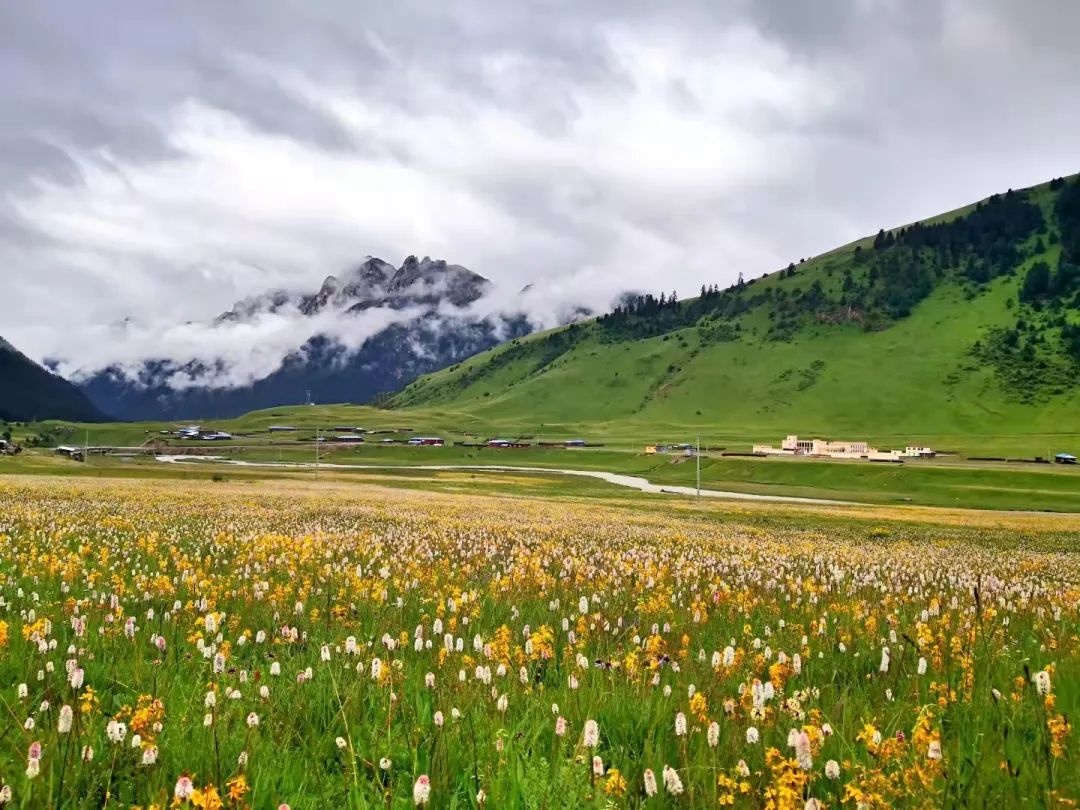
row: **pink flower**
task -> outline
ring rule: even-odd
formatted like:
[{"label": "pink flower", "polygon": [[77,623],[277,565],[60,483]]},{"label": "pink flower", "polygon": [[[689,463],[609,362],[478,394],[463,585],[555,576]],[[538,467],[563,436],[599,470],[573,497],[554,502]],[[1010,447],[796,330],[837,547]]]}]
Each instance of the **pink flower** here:
[{"label": "pink flower", "polygon": [[426,805],[429,800],[431,787],[429,777],[425,774],[418,776],[413,788],[413,798],[416,806]]},{"label": "pink flower", "polygon": [[177,782],[174,791],[174,798],[181,800],[186,800],[191,796],[194,790],[194,785],[189,776],[181,776]]},{"label": "pink flower", "polygon": [[651,797],[656,795],[658,788],[656,777],[652,769],[646,769],[644,773],[644,786],[646,795]]},{"label": "pink flower", "polygon": [[585,722],[583,737],[583,745],[588,748],[596,748],[599,741],[599,732],[598,725],[595,720],[590,719]]}]

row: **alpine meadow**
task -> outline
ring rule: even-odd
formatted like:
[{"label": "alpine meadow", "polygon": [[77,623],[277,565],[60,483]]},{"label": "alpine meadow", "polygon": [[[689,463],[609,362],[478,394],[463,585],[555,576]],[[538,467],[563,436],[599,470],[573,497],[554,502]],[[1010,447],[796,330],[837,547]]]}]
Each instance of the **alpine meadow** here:
[{"label": "alpine meadow", "polygon": [[0,810],[940,810],[1080,808],[1080,124],[1078,2],[779,0],[356,2],[268,0],[60,3],[0,3],[0,215]]}]

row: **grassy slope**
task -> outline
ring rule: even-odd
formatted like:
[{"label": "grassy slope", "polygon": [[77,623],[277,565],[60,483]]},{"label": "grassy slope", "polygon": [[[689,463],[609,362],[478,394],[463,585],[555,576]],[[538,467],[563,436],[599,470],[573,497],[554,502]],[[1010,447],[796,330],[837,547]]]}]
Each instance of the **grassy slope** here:
[{"label": "grassy slope", "polygon": [[[1009,325],[1017,318],[1008,301],[1015,298],[1026,264],[1016,276],[997,279],[970,301],[958,285],[940,286],[911,316],[879,332],[865,332],[858,326],[814,325],[799,332],[788,343],[765,340],[769,322],[764,306],[741,317],[742,340],[701,346],[696,328],[647,340],[606,343],[593,331],[553,363],[542,366],[543,335],[529,337],[516,346],[503,346],[413,383],[395,399],[398,406],[468,413],[482,421],[528,431],[576,432],[585,430],[644,439],[700,433],[743,446],[755,440],[777,441],[787,432],[868,439],[884,447],[919,441],[976,454],[1042,455],[1080,446],[1080,397],[1075,389],[1036,406],[1016,402],[1003,393],[989,369],[979,368],[969,349],[988,327]],[[781,279],[777,274],[757,281],[752,289],[761,290],[767,286],[808,287],[815,278],[834,289],[852,259],[851,251],[861,240],[800,265],[796,278]],[[1051,198],[1046,186],[1033,190],[1033,198],[1047,205]],[[816,360],[825,364],[820,373],[805,375]],[[966,212],[967,207],[934,219],[940,220]],[[519,355],[504,363],[504,352]],[[1046,258],[1057,258],[1052,246]]]}]

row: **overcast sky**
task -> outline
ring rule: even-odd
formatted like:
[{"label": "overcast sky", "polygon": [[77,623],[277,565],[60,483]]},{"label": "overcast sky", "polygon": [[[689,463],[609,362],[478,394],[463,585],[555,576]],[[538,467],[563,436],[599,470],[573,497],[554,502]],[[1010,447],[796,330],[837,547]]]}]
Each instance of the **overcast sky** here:
[{"label": "overcast sky", "polygon": [[100,362],[106,337],[127,316],[145,325],[136,334],[151,355],[156,334],[228,309],[234,300],[275,287],[309,289],[371,253],[398,265],[408,253],[446,258],[513,290],[531,281],[554,298],[573,298],[600,308],[624,288],[694,292],[701,284],[757,275],[861,236],[1008,189],[1080,170],[1080,4],[1069,0],[826,0],[574,1],[260,0],[40,2],[0,3],[0,333],[35,358],[63,357],[71,368]]}]

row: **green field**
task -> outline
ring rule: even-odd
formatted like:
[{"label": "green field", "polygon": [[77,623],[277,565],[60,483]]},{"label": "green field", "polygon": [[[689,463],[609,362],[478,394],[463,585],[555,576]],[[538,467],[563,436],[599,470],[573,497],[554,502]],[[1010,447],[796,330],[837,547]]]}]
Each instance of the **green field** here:
[{"label": "green field", "polygon": [[[1080,512],[1080,468],[1048,464],[992,464],[957,461],[912,461],[902,465],[847,461],[727,457],[706,454],[701,461],[701,485],[704,489],[773,496],[789,496],[870,503],[1007,510]],[[433,448],[400,446],[380,446],[320,448],[321,475],[343,475],[355,480],[372,477],[406,486],[440,477],[453,477],[461,487],[478,491],[498,490],[498,473],[471,472],[439,473],[416,468],[436,466],[475,467],[515,467],[602,471],[642,477],[659,486],[695,486],[695,461],[678,455],[650,455],[623,449],[497,449],[454,447]],[[249,467],[196,461],[167,465],[146,457],[125,459],[93,456],[83,465],[40,452],[28,452],[17,457],[0,458],[0,472],[74,476],[177,477],[208,478],[214,476],[233,478],[314,477],[314,447],[264,446],[214,448],[215,454],[246,462],[269,463],[268,467]],[[561,493],[569,495],[620,492],[628,497],[647,497],[640,493],[592,479],[562,476],[552,479]],[[529,490],[536,486],[518,474],[509,489]],[[354,469],[359,465],[388,469]]]}]

